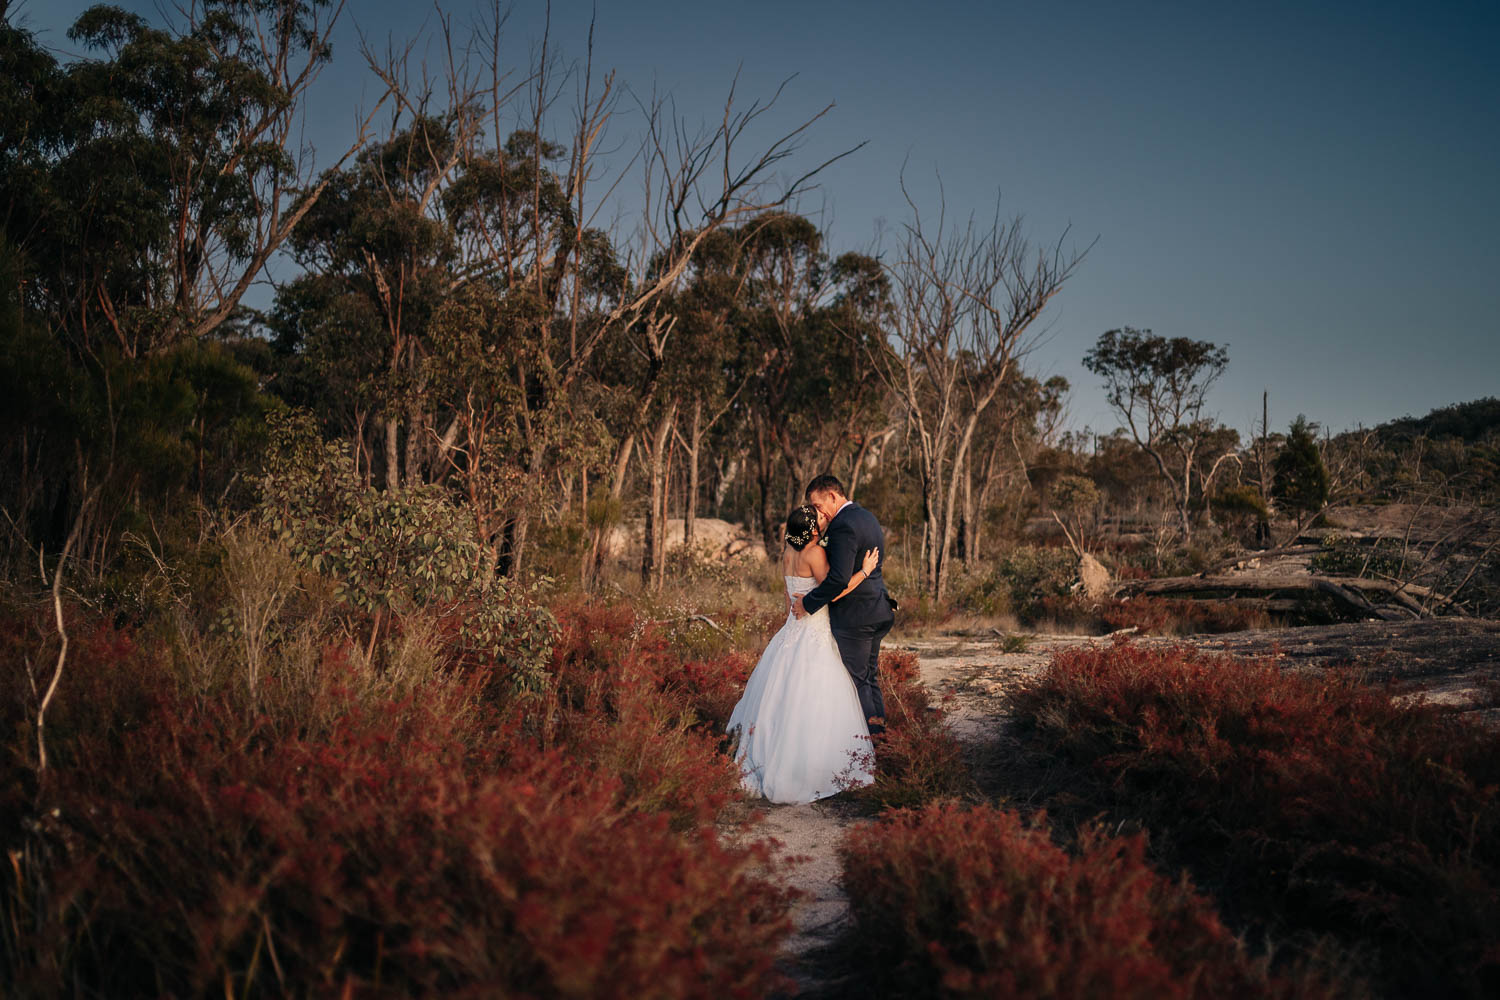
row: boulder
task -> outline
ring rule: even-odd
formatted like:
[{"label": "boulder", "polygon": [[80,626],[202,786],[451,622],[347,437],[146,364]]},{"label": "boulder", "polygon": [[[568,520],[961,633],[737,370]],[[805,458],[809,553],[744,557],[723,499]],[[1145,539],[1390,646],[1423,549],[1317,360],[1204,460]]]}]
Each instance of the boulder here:
[{"label": "boulder", "polygon": [[1082,592],[1090,600],[1102,600],[1109,597],[1113,591],[1113,582],[1108,569],[1091,554],[1085,553],[1080,559],[1078,569]]},{"label": "boulder", "polygon": [[[720,519],[699,517],[694,520],[694,548],[711,557],[725,560],[754,559],[765,560],[767,556],[763,542],[750,537],[741,526]],[[644,519],[633,519],[613,528],[610,537],[610,550],[616,556],[638,557],[643,549]],[[669,551],[684,544],[684,520],[680,518],[667,519],[664,525],[665,549]]]}]

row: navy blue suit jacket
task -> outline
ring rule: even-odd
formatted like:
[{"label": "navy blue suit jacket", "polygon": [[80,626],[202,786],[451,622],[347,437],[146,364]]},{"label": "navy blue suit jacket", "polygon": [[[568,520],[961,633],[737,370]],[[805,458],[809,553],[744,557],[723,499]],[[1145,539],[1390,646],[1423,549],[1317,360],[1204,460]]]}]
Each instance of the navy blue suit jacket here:
[{"label": "navy blue suit jacket", "polygon": [[803,596],[803,608],[809,615],[830,604],[830,625],[836,631],[876,625],[894,620],[880,566],[848,595],[837,601],[832,600],[844,590],[861,565],[865,553],[871,549],[879,549],[882,567],[886,553],[883,532],[874,514],[856,504],[851,503],[840,511],[830,523],[825,532],[829,572],[820,584]]}]

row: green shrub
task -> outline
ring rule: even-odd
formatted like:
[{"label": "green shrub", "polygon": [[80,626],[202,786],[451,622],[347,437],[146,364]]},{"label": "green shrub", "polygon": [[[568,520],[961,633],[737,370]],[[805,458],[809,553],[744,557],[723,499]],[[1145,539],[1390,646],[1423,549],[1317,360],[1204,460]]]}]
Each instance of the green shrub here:
[{"label": "green shrub", "polygon": [[1399,576],[1407,566],[1401,543],[1394,539],[1380,538],[1365,546],[1358,541],[1331,533],[1323,538],[1319,552],[1312,557],[1311,565],[1314,569],[1328,574],[1374,578]]},{"label": "green shrub", "polygon": [[995,571],[998,581],[1009,590],[1011,608],[1023,623],[1034,624],[1044,613],[1044,602],[1049,598],[1066,597],[1077,578],[1077,558],[1069,550],[1020,546],[1008,552],[1000,561]]},{"label": "green shrub", "polygon": [[362,481],[345,447],[320,443],[306,418],[292,413],[276,419],[266,473],[260,481],[262,521],[286,546],[297,563],[334,581],[336,597],[372,617],[372,646],[388,616],[427,612],[450,620],[455,631],[455,649],[466,658],[497,666],[516,690],[539,691],[557,624],[527,590],[497,576],[470,531],[471,521],[439,486],[416,486],[397,491],[380,491]]}]

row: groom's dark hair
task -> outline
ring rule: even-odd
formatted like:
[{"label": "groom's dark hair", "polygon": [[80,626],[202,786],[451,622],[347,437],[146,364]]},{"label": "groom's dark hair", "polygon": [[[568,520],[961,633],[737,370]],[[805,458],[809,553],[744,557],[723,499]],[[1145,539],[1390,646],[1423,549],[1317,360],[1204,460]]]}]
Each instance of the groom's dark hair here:
[{"label": "groom's dark hair", "polygon": [[847,496],[844,486],[838,478],[831,474],[826,473],[817,476],[809,483],[805,491],[805,498],[810,499],[815,492],[833,492],[840,496]]}]

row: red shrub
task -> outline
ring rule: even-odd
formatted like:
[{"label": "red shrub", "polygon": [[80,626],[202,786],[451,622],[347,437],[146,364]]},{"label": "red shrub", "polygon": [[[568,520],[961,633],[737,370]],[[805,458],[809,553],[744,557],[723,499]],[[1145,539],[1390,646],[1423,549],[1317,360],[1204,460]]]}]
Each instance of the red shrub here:
[{"label": "red shrub", "polygon": [[680,693],[662,686],[650,654],[626,654],[616,668],[604,674],[584,694],[581,704],[563,715],[550,744],[570,756],[589,763],[619,778],[622,808],[668,814],[674,827],[681,829],[712,822],[723,807],[739,795],[739,772],[732,759],[720,752],[722,733],[696,725],[696,715]]},{"label": "red shrub", "polygon": [[709,660],[689,660],[679,667],[674,685],[686,698],[704,726],[715,732],[722,732],[743,692],[750,673],[757,662],[754,657],[743,653],[731,653],[717,659]]},{"label": "red shrub", "polygon": [[1168,834],[1184,858],[1214,872],[1240,904],[1291,927],[1331,933],[1380,950],[1386,971],[1402,988],[1483,993],[1500,967],[1500,810],[1500,737],[1429,708],[1398,705],[1385,691],[1364,687],[1334,670],[1317,677],[1283,672],[1272,663],[1202,655],[1185,648],[1149,649],[1123,644],[1062,654],[1015,698],[1018,715],[1034,730],[1040,745],[1092,765],[1106,778],[1114,805]]},{"label": "red shrub", "polygon": [[751,664],[739,653],[714,661],[686,660],[658,629],[639,623],[629,608],[581,605],[557,612],[563,632],[552,657],[553,699],[540,713],[548,720],[541,742],[621,777],[622,807],[668,813],[678,829],[712,821],[720,809],[739,794],[739,776],[733,761],[721,752],[723,725],[741,692]]},{"label": "red shrub", "polygon": [[1145,863],[1142,837],[1110,838],[1095,830],[1085,831],[1075,858],[1051,842],[1040,815],[1029,827],[1014,813],[983,806],[965,810],[951,803],[887,813],[879,822],[854,828],[839,850],[859,941],[887,994],[993,997],[1101,997],[1120,998],[1330,996],[1332,992],[1305,976],[1294,979],[1270,975],[1264,962],[1251,961],[1208,904],[1185,883],[1160,878]]},{"label": "red shrub", "polygon": [[270,737],[265,724],[237,708],[166,701],[146,725],[116,741],[80,741],[78,765],[59,776],[47,882],[75,890],[36,922],[37,938],[82,941],[70,973],[84,988],[116,994],[311,993],[526,995],[757,995],[772,985],[775,948],[786,931],[787,894],[756,874],[767,860],[761,847],[728,847],[707,828],[687,838],[670,830],[668,816],[622,810],[620,781],[561,755],[510,747],[504,772],[492,773],[436,716],[407,704],[349,704],[341,724],[313,739]]},{"label": "red shrub", "polygon": [[926,688],[920,683],[917,657],[908,651],[886,650],[880,655],[880,681],[887,712],[886,733],[873,739],[874,783],[859,793],[884,806],[912,806],[935,799],[964,795],[972,790],[972,781],[962,757],[962,748],[946,724],[943,711],[932,704]]},{"label": "red shrub", "polygon": [[1216,634],[1266,626],[1269,621],[1264,613],[1252,608],[1225,601],[1197,600],[1179,600],[1151,597],[1135,597],[1129,600],[1105,602],[1097,612],[1105,626],[1112,630],[1134,626],[1144,633],[1165,634]]}]

